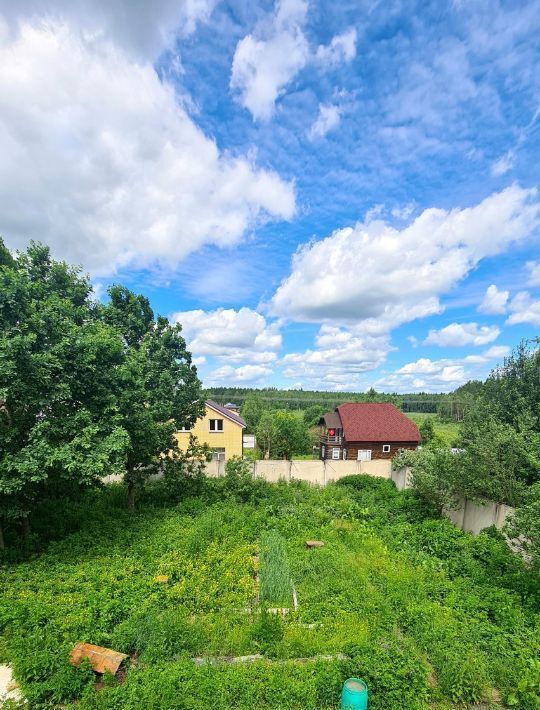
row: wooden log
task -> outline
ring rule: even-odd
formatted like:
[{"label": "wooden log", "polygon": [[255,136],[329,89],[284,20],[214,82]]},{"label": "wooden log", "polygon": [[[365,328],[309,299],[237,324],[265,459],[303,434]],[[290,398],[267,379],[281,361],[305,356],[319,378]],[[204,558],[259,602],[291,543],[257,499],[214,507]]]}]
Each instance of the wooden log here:
[{"label": "wooden log", "polygon": [[121,665],[128,657],[126,654],[120,653],[113,650],[86,643],[78,643],[72,650],[70,654],[70,663],[75,666],[79,666],[83,659],[88,659],[94,672],[101,674],[108,670],[115,676]]},{"label": "wooden log", "polygon": [[307,549],[318,548],[324,547],[324,543],[323,541],[313,540],[309,540],[305,542],[305,545]]}]

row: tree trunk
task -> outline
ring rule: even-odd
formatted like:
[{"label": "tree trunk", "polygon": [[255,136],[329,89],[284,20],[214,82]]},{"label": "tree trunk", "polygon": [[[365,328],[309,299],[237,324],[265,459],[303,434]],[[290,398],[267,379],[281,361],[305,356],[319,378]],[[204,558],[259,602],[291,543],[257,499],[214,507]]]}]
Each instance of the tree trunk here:
[{"label": "tree trunk", "polygon": [[29,520],[28,515],[25,515],[25,516],[21,518],[22,534],[23,539],[27,541],[31,533],[30,524]]},{"label": "tree trunk", "polygon": [[0,522],[0,550],[4,550],[5,548],[5,543],[3,534],[3,530]]},{"label": "tree trunk", "polygon": [[128,510],[133,512],[135,509],[135,484],[131,481],[128,482],[127,500],[127,504]]}]

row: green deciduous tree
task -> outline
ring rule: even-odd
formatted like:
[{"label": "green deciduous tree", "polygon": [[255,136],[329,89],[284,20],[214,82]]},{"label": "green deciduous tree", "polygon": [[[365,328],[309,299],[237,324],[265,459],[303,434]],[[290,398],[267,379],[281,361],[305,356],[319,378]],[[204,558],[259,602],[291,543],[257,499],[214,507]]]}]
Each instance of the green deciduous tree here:
[{"label": "green deciduous tree", "polygon": [[320,405],[313,405],[304,410],[304,418],[305,424],[309,427],[317,426],[318,423],[322,415],[325,411]]},{"label": "green deciduous tree", "polygon": [[434,437],[435,433],[433,422],[430,417],[426,417],[419,426],[419,431],[421,435],[422,439],[422,445],[425,446],[431,442]]},{"label": "green deciduous tree", "polygon": [[270,456],[276,432],[273,413],[265,411],[262,415],[257,426],[256,433],[256,438],[258,447],[266,458]]},{"label": "green deciduous tree", "polygon": [[262,415],[264,411],[264,407],[262,401],[258,395],[254,393],[252,393],[247,396],[241,409],[242,416],[246,422],[248,433],[255,433],[256,430]]},{"label": "green deciduous tree", "polygon": [[306,426],[302,418],[291,412],[283,411],[278,411],[273,414],[274,430],[274,437],[270,448],[272,457],[279,458],[291,459],[294,454],[299,455],[309,453],[311,449],[311,439]]},{"label": "green deciduous tree", "polygon": [[28,532],[28,516],[37,498],[57,489],[71,490],[95,484],[102,476],[122,469],[128,441],[117,406],[114,381],[123,358],[122,344],[114,328],[99,320],[96,305],[91,299],[91,286],[78,270],[51,258],[48,248],[33,243],[26,251],[13,257],[0,240],[0,519],[21,519],[24,531]]},{"label": "green deciduous tree", "polygon": [[471,498],[482,498],[515,505],[520,499],[530,478],[539,467],[538,454],[529,435],[530,430],[520,431],[500,419],[490,403],[482,401],[474,406],[467,415],[461,428],[461,444],[464,448],[462,486],[464,494]]},{"label": "green deciduous tree", "polygon": [[451,509],[457,506],[460,494],[461,454],[453,454],[449,449],[433,449],[425,448],[414,453],[408,452],[405,463],[411,467],[411,482],[412,486],[422,498],[430,503],[441,513],[445,509]]},{"label": "green deciduous tree", "polygon": [[179,448],[174,433],[183,427],[190,428],[204,411],[201,384],[182,335],[180,324],[171,325],[165,317],[155,317],[148,301],[144,296],[137,296],[124,287],[116,285],[109,290],[110,302],[100,310],[103,321],[120,330],[123,338],[123,360],[116,383],[116,396],[123,426],[129,438],[124,479],[128,487],[128,508],[134,509],[136,486],[144,483],[150,475],[160,469],[164,457],[174,454]]}]

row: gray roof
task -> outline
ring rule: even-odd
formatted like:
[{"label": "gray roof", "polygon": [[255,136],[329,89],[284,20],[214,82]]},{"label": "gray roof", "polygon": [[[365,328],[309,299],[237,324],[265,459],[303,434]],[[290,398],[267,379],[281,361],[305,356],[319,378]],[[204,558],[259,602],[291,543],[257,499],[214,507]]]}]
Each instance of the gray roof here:
[{"label": "gray roof", "polygon": [[318,423],[324,423],[327,428],[331,428],[338,429],[342,428],[341,420],[337,411],[333,411],[323,414],[320,419]]},{"label": "gray roof", "polygon": [[243,427],[247,426],[245,420],[236,413],[219,404],[212,400],[207,400],[206,404],[216,411],[222,414],[231,420],[237,423]]}]

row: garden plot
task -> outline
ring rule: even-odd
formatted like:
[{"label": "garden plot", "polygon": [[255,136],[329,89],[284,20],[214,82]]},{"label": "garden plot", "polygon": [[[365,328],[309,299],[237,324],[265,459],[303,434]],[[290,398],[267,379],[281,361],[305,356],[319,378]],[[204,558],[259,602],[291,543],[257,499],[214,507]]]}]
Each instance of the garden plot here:
[{"label": "garden plot", "polygon": [[[342,683],[348,676],[364,677],[370,688],[370,709],[447,708],[482,702],[509,702],[525,710],[537,707],[535,664],[540,652],[537,588],[501,540],[485,534],[473,539],[419,507],[409,493],[397,493],[390,482],[356,477],[319,491],[300,484],[272,486],[259,481],[240,497],[224,488],[225,481],[208,481],[202,496],[174,507],[150,508],[133,516],[95,501],[85,511],[83,527],[32,560],[3,567],[0,574],[0,663],[9,663],[31,708],[76,704],[77,708],[179,708],[294,709],[328,710],[338,707]],[[129,655],[122,684],[104,676],[98,693],[90,668],[70,666],[69,652],[82,641]],[[306,549],[306,541],[324,541],[324,546]],[[289,608],[286,614],[268,611]]]}]

